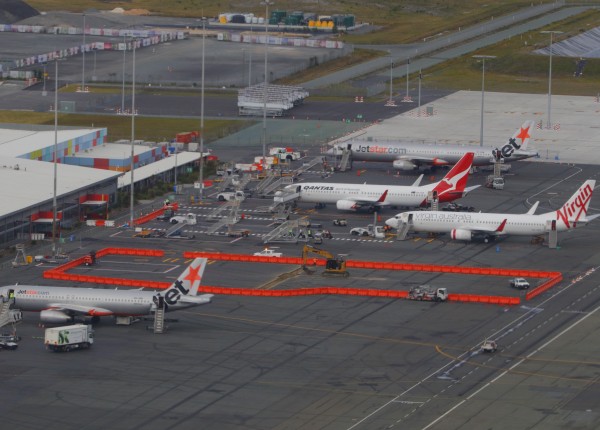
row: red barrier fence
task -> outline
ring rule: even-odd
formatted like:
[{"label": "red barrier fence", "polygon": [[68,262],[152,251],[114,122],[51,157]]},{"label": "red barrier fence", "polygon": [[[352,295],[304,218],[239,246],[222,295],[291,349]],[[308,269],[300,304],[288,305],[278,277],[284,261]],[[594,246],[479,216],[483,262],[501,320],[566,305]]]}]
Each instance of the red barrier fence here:
[{"label": "red barrier fence", "polygon": [[[358,261],[348,260],[346,266],[350,268],[384,270],[421,271],[470,275],[542,278],[551,278],[527,294],[525,299],[529,300],[547,290],[562,280],[562,274],[558,272],[547,272],[519,269],[487,268],[399,263]],[[226,295],[281,297],[317,295],[350,295],[372,297],[407,298],[408,291],[365,289],[327,286],[323,287],[283,290],[267,290],[210,286],[201,286],[201,292]],[[84,256],[43,273],[44,278],[142,288],[166,289],[170,287],[171,283],[146,280],[137,280],[65,273],[66,271],[84,263]],[[184,258],[195,258],[200,257],[214,260],[261,263],[272,263],[294,265],[303,265],[303,259],[296,257],[272,257],[212,252],[184,252]],[[502,305],[516,305],[520,303],[520,297],[491,296],[466,294],[449,294],[449,301],[483,303]],[[153,257],[163,257],[165,252],[161,250],[126,248],[106,248],[96,252],[97,258],[109,255],[123,255]],[[310,262],[323,267],[327,261],[322,258],[311,258]]]}]

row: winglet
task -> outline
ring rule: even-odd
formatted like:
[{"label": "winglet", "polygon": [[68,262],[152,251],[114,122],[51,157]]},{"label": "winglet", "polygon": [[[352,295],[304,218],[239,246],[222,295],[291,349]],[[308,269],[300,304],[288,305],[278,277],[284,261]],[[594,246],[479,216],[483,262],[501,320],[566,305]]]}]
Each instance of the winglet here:
[{"label": "winglet", "polygon": [[385,200],[387,196],[388,192],[387,188],[384,193],[382,195],[377,201],[377,203],[383,203]]},{"label": "winglet", "polygon": [[500,225],[495,231],[499,233],[503,232],[504,229],[507,222],[507,219],[504,219],[502,223]]}]

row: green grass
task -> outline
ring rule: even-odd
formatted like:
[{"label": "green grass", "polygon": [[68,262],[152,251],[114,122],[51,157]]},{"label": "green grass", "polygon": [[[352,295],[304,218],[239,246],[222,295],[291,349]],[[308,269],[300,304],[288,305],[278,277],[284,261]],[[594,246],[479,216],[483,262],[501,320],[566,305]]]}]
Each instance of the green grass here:
[{"label": "green grass", "polygon": [[[549,46],[549,34],[540,34],[541,30],[559,30],[565,32],[553,40],[559,41],[576,35],[600,24],[600,11],[593,10],[548,27],[525,34],[482,49],[482,50],[444,63],[425,70],[423,83],[423,87],[453,90],[481,90],[481,63],[472,57],[472,55],[493,55],[498,58],[486,61],[485,82],[485,90],[521,93],[547,93],[549,61],[549,57],[532,54],[534,50]],[[585,95],[595,96],[600,90],[600,59],[588,59],[583,77],[574,78],[576,59],[553,56],[552,94]],[[398,84],[406,81],[399,79]],[[416,74],[410,77],[416,79]]]},{"label": "green grass", "polygon": [[[177,133],[195,130],[199,130],[199,119],[164,118],[138,116],[135,120],[135,139],[141,139],[149,141],[171,141]],[[123,139],[131,139],[131,118],[123,116],[95,115],[67,114],[58,114],[58,124],[79,127],[94,127],[101,128],[106,127],[108,131],[108,139],[112,141]],[[254,124],[254,121],[242,120],[205,120],[205,142],[207,143],[228,135]],[[25,112],[21,111],[0,111],[0,123],[12,123],[46,125],[54,125],[54,113]]]}]

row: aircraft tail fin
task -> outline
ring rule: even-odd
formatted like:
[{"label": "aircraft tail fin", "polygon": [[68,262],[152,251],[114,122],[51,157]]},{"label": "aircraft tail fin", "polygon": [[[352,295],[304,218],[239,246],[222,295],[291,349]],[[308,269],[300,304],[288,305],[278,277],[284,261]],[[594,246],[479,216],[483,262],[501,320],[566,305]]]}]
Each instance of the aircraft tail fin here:
[{"label": "aircraft tail fin", "polygon": [[539,205],[539,201],[536,201],[528,211],[526,214],[529,215],[534,215],[536,210]]},{"label": "aircraft tail fin", "polygon": [[587,180],[571,197],[560,209],[556,211],[556,217],[557,221],[562,221],[568,229],[575,227],[576,223],[579,221],[587,222],[589,219],[586,218],[587,213],[595,185],[595,180]]},{"label": "aircraft tail fin", "polygon": [[173,284],[167,291],[166,294],[167,296],[171,290],[175,290],[179,294],[190,296],[194,296],[198,295],[199,286],[200,286],[203,274],[208,260],[205,258],[195,258],[192,262]]},{"label": "aircraft tail fin", "polygon": [[417,179],[412,185],[413,187],[417,187],[421,185],[420,184],[424,176],[424,174],[421,174]]},{"label": "aircraft tail fin", "polygon": [[467,152],[438,183],[434,186],[433,191],[437,191],[440,201],[450,201],[463,196],[474,157],[474,152]]},{"label": "aircraft tail fin", "polygon": [[534,121],[530,120],[526,120],[521,126],[512,136],[508,143],[515,142],[518,148],[522,150],[526,150],[530,140],[534,128]]}]

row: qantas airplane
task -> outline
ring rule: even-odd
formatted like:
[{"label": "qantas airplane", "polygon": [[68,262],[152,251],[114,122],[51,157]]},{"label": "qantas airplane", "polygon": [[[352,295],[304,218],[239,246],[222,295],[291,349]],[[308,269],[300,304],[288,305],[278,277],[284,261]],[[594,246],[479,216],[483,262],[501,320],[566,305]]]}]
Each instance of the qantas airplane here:
[{"label": "qantas airplane", "polygon": [[451,239],[464,241],[481,240],[486,243],[500,236],[507,235],[540,235],[552,230],[561,231],[571,230],[587,223],[600,216],[600,214],[587,216],[588,209],[595,186],[595,180],[587,180],[567,202],[558,210],[537,215],[534,214],[540,202],[536,202],[526,214],[482,213],[470,213],[435,211],[413,211],[401,213],[385,221],[389,227],[397,228],[404,223],[409,225],[414,231],[436,233],[450,233]]},{"label": "qantas airplane", "polygon": [[5,298],[10,297],[10,292],[14,293],[14,307],[23,311],[38,311],[42,322],[58,324],[70,322],[77,316],[90,317],[94,319],[104,316],[141,316],[151,314],[156,308],[160,296],[164,301],[167,311],[174,311],[208,303],[212,300],[213,294],[206,294],[198,295],[198,289],[208,260],[204,258],[196,258],[170,287],[163,292],[124,289],[120,290],[113,290],[92,288],[52,287],[20,285],[0,287],[0,294]]},{"label": "qantas airplane", "polygon": [[439,182],[427,185],[419,186],[421,177],[411,186],[370,185],[362,184],[330,183],[307,183],[290,185],[275,194],[274,203],[282,203],[286,195],[297,195],[297,201],[322,204],[335,203],[338,210],[354,210],[365,208],[374,210],[380,207],[390,206],[411,207],[426,206],[429,192],[436,192],[440,202],[450,202],[463,196],[479,186],[465,188],[471,167],[474,154],[470,152],[462,157],[458,162]]},{"label": "qantas airplane", "polygon": [[526,150],[534,127],[534,121],[526,121],[501,148],[489,146],[461,145],[444,145],[405,143],[397,141],[350,141],[337,144],[326,152],[330,155],[340,155],[342,150],[347,149],[351,151],[351,161],[391,162],[395,169],[409,171],[434,166],[448,165],[456,162],[467,152],[474,152],[473,166],[492,165],[495,159],[503,159],[508,162],[538,156],[538,151]]}]

